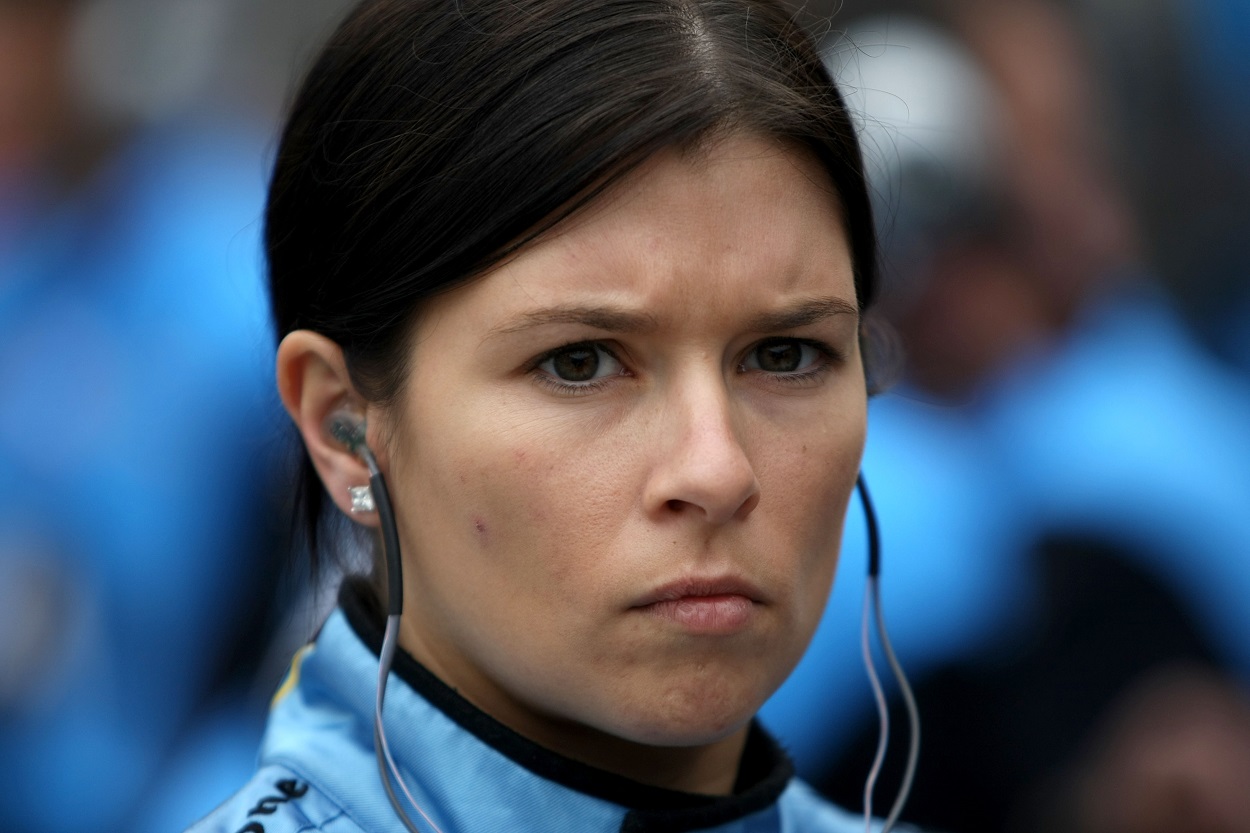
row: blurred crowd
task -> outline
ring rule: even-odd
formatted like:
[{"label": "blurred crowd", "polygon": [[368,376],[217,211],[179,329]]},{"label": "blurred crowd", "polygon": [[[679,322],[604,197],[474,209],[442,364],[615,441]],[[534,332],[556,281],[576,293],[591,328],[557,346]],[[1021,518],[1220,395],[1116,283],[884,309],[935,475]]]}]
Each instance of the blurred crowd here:
[{"label": "blurred crowd", "polygon": [[[895,646],[917,689],[925,732],[909,820],[947,831],[1250,831],[1250,435],[1250,6],[1239,0],[845,0],[803,5],[860,122],[882,241],[884,290],[873,341],[896,383],[872,402],[864,472],[878,504],[884,539],[884,603]],[[250,775],[268,696],[330,595],[308,587],[288,536],[290,440],[275,396],[259,240],[268,160],[286,94],[346,0],[0,0],[0,425],[0,830],[19,832],[181,830]],[[809,780],[849,808],[858,808],[876,737],[876,716],[858,653],[866,533],[852,508],[835,593],[807,658],[762,714]],[[905,722],[895,713],[892,761],[901,762]],[[899,763],[890,763],[880,793],[897,788]]]},{"label": "blurred crowd", "polygon": [[10,428],[0,433],[0,831],[180,831],[238,786],[251,770],[266,702],[282,673],[291,647],[282,638],[304,639],[311,628],[290,604],[300,594],[285,585],[284,441],[275,393],[259,237],[270,147],[282,98],[297,71],[298,55],[327,25],[336,9],[310,2],[267,4],[167,0],[0,0],[0,420]]},{"label": "blurred crowd", "polygon": [[[828,59],[860,116],[883,249],[886,283],[881,309],[904,359],[899,384],[871,405],[865,473],[878,499],[884,540],[884,599],[896,647],[916,686],[925,738],[907,818],[936,829],[967,831],[1250,830],[1250,516],[1250,367],[1249,132],[1250,6],[1232,2],[1125,4],[1047,0],[960,0],[953,2],[844,4],[827,41]],[[859,806],[876,741],[875,716],[856,645],[864,533],[849,528],[835,595],[812,651],[764,712],[810,778],[848,806]],[[893,762],[883,792],[897,785],[906,724],[895,704]]]}]

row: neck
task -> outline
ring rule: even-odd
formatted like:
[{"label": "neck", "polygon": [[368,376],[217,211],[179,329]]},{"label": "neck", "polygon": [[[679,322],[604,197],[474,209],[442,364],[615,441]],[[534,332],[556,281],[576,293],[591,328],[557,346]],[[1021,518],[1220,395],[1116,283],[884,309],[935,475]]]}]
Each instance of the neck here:
[{"label": "neck", "polygon": [[[733,794],[749,728],[742,727],[726,738],[704,745],[676,747],[656,746],[634,742],[570,721],[531,721],[519,725],[509,723],[519,733],[540,744],[572,759],[625,777],[643,784],[690,793],[715,796]],[[499,715],[492,715],[506,723]]]}]

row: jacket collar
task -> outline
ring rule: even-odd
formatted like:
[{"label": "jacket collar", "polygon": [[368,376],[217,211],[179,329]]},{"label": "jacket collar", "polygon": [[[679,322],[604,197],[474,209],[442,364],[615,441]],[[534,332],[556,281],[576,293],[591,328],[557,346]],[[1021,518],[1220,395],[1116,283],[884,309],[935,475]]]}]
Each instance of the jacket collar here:
[{"label": "jacket collar", "polygon": [[[467,733],[530,773],[580,794],[627,808],[621,831],[661,831],[674,833],[719,826],[773,807],[793,776],[793,765],[774,739],[754,720],[751,725],[733,795],[709,796],[654,787],[571,759],[528,740],[468,702],[402,649],[397,651],[391,675],[403,681],[411,691]],[[361,582],[345,582],[338,601],[352,631],[376,657],[381,651],[384,615],[371,591]],[[406,750],[392,738],[392,749],[402,767]],[[387,707],[388,717],[396,700],[393,682],[388,689]]]}]

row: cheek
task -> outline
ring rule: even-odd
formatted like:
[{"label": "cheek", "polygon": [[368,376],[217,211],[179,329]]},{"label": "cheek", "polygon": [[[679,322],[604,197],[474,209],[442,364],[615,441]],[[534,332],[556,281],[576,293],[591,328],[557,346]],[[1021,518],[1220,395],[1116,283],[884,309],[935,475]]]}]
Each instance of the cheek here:
[{"label": "cheek", "polygon": [[473,526],[476,536],[478,544],[481,549],[489,549],[491,542],[491,532],[483,516],[475,515],[472,519]]},{"label": "cheek", "polygon": [[803,631],[814,627],[824,608],[837,565],[845,516],[860,464],[864,438],[864,418],[849,417],[821,429],[811,429],[761,456],[757,467],[761,483],[761,505],[757,508],[770,540],[783,543],[771,568],[777,571],[777,581],[793,589],[795,624]]},{"label": "cheek", "polygon": [[840,531],[842,517],[859,469],[864,443],[864,420],[859,418],[805,431],[791,441],[758,455],[757,470],[766,498],[771,494],[774,510],[799,529]]},{"label": "cheek", "polygon": [[492,433],[497,440],[494,444],[476,443],[455,465],[461,473],[460,523],[477,549],[499,566],[516,561],[521,580],[543,587],[574,580],[587,566],[602,562],[600,555],[618,536],[634,505],[633,493],[638,491],[627,454],[620,453],[621,443],[575,442],[549,431],[530,432],[515,430]]}]

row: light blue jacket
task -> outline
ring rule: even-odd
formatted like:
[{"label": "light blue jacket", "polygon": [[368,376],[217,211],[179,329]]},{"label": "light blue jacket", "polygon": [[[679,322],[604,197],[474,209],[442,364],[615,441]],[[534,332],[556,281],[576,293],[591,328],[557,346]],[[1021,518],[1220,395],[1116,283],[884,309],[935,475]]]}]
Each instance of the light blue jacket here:
[{"label": "light blue jacket", "polygon": [[[665,831],[711,830],[720,833],[850,833],[864,829],[861,820],[827,803],[794,777],[790,760],[759,726],[752,728],[734,796],[702,796],[651,787],[568,759],[526,740],[470,704],[404,653],[398,655],[388,684],[385,715],[388,742],[407,784],[423,808],[444,833],[483,833]],[[189,833],[405,833],[387,798],[376,765],[372,729],[381,630],[357,596],[345,591],[342,607],[330,617],[315,642],[300,652],[270,714],[257,774],[243,789],[191,829]]]}]

